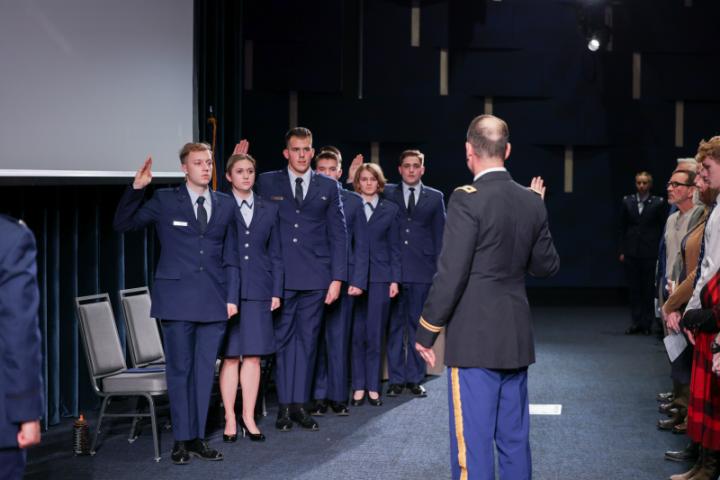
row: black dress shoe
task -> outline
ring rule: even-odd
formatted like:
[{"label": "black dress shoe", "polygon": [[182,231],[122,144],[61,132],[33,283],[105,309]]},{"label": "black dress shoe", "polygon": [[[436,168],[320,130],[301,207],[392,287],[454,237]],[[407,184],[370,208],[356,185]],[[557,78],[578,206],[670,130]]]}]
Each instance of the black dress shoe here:
[{"label": "black dress shoe", "polygon": [[243,418],[240,421],[240,429],[244,438],[246,437],[250,439],[251,441],[256,442],[264,442],[266,438],[262,432],[257,433],[253,433],[249,431],[249,430],[245,424]]},{"label": "black dress shoe", "polygon": [[297,409],[290,413],[290,419],[299,425],[304,429],[312,431],[319,431],[319,425],[307,412],[303,407],[298,407]]},{"label": "black dress shoe", "polygon": [[324,400],[316,400],[314,405],[310,411],[310,415],[315,416],[324,416],[324,415],[327,411],[328,407],[328,403]]},{"label": "black dress shoe", "polygon": [[411,394],[417,397],[426,397],[427,395],[425,388],[421,385],[412,383],[405,384],[407,389],[410,390]]},{"label": "black dress shoe", "polygon": [[664,455],[665,459],[673,461],[682,462],[693,462],[698,458],[699,454],[699,443],[690,442],[683,450],[675,451],[666,451]]},{"label": "black dress shoe", "polygon": [[683,424],[684,416],[680,415],[680,411],[670,418],[663,420],[658,420],[657,427],[662,430],[671,430],[677,425]]},{"label": "black dress shoe", "polygon": [[329,404],[330,409],[337,415],[340,416],[348,416],[349,412],[348,408],[345,404],[340,402],[330,401]]},{"label": "black dress shoe", "polygon": [[662,403],[670,402],[673,400],[674,396],[672,392],[663,392],[657,394],[656,399],[659,402],[664,402]]},{"label": "black dress shoe", "polygon": [[223,442],[226,443],[231,443],[236,442],[238,436],[237,434],[229,435],[223,434]]},{"label": "black dress shoe", "polygon": [[383,402],[382,401],[380,396],[378,394],[378,398],[374,399],[368,395],[367,398],[368,399],[368,403],[373,406],[381,406]]},{"label": "black dress shoe", "polygon": [[360,406],[364,404],[366,396],[364,392],[363,395],[360,399],[358,399],[352,398],[350,404],[352,406]]},{"label": "black dress shoe", "polygon": [[284,432],[289,431],[293,427],[293,423],[290,417],[289,406],[285,405],[280,405],[279,407],[278,414],[275,426],[279,430]]},{"label": "black dress shoe", "polygon": [[660,405],[659,404],[658,411],[661,413],[668,415],[672,415],[678,411],[678,407],[673,403],[671,402],[667,402],[669,403],[664,403]]},{"label": "black dress shoe", "polygon": [[174,464],[180,465],[184,465],[189,463],[191,459],[190,455],[187,449],[187,445],[185,441],[175,441],[173,447],[171,455],[171,459]]},{"label": "black dress shoe", "polygon": [[673,434],[686,434],[687,432],[687,422],[684,418],[683,421],[680,423],[672,427],[672,430],[671,430]]},{"label": "black dress shoe", "polygon": [[394,397],[399,395],[402,393],[404,386],[400,384],[390,384],[388,387],[386,394],[389,397]]},{"label": "black dress shoe", "polygon": [[191,456],[200,458],[204,460],[213,461],[219,461],[223,460],[223,454],[214,449],[210,448],[207,442],[200,439],[196,439],[192,441],[187,443],[187,450]]}]

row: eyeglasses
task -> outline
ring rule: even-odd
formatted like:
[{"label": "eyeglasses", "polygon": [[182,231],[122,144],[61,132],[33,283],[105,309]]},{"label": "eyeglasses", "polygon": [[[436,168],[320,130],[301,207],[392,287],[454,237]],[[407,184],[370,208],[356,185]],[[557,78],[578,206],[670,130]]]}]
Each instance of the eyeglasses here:
[{"label": "eyeglasses", "polygon": [[684,186],[689,187],[694,186],[693,184],[683,183],[673,181],[669,181],[666,185],[667,188],[673,187],[671,188],[676,188],[680,186]]}]

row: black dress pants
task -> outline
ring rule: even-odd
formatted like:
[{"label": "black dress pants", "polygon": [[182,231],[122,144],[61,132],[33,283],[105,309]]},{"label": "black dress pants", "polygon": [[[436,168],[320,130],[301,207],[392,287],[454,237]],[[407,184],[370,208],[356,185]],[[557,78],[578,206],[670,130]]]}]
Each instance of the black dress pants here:
[{"label": "black dress pants", "polygon": [[646,330],[650,330],[655,316],[654,308],[655,274],[656,259],[652,258],[629,257],[625,257],[624,261],[625,267],[626,277],[628,285],[632,319],[632,326]]}]

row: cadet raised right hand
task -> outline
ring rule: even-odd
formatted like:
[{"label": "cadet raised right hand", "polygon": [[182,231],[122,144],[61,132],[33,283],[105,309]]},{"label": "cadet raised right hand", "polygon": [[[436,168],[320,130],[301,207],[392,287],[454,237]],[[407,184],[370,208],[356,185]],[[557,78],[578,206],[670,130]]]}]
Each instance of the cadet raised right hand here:
[{"label": "cadet raised right hand", "polygon": [[151,183],[152,179],[152,157],[148,156],[144,163],[141,167],[137,172],[134,179],[133,186],[134,189],[142,189]]}]

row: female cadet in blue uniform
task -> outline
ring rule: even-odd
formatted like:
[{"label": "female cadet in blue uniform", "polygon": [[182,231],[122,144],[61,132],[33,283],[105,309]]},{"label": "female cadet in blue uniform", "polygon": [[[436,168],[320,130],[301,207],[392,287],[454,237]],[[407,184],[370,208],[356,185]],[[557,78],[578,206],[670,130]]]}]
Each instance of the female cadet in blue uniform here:
[{"label": "female cadet in blue uniform", "polygon": [[[383,189],[386,181],[380,166],[370,163],[365,163],[355,172],[354,183],[355,190],[361,195],[364,203],[364,212],[366,219],[367,247],[369,251],[368,293],[359,297],[356,302],[352,335],[352,380],[353,398],[351,404],[357,407],[364,402],[366,389],[370,405],[381,406],[380,394],[380,374],[382,337],[389,317],[390,299],[395,297],[398,293],[401,274],[401,254],[398,216],[399,208],[391,201],[382,199],[379,195]],[[350,287],[349,291],[351,295],[358,292],[351,291],[356,287]]]},{"label": "female cadet in blue uniform", "polygon": [[[273,327],[272,311],[280,307],[283,284],[283,268],[279,232],[279,218],[277,205],[266,201],[252,191],[256,176],[256,161],[249,154],[235,154],[229,158],[226,168],[226,179],[232,183],[232,193],[237,204],[235,211],[235,223],[228,235],[228,241],[235,246],[234,252],[226,249],[226,262],[240,267],[240,278],[235,275],[230,276],[228,286],[231,298],[239,305],[239,315],[231,319],[226,333],[224,359],[220,374],[220,388],[224,406],[226,423],[223,438],[225,442],[234,442],[237,438],[237,425],[234,408],[239,379],[242,390],[242,415],[240,426],[243,436],[248,435],[251,441],[264,441],[265,437],[256,426],[254,414],[260,379],[260,356],[274,353],[276,349]],[[238,368],[241,356],[242,362],[238,379]]]}]

